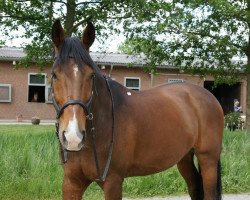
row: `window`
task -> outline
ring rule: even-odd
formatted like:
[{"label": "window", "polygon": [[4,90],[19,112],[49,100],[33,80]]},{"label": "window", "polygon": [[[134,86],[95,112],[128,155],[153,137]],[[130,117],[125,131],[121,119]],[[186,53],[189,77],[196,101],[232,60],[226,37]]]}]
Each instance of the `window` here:
[{"label": "window", "polygon": [[128,88],[134,90],[140,90],[140,84],[141,86],[140,79],[141,78],[135,77],[125,77],[124,80],[125,84],[124,85]]},{"label": "window", "polygon": [[30,73],[28,79],[28,86],[29,84],[28,91],[28,102],[34,102],[41,103],[50,102],[50,100],[48,96],[49,94],[50,87],[47,86],[46,74],[42,73],[40,74],[34,73]]},{"label": "window", "polygon": [[11,102],[11,84],[0,84],[0,102]]},{"label": "window", "polygon": [[168,79],[168,83],[177,83],[184,82],[183,79]]}]

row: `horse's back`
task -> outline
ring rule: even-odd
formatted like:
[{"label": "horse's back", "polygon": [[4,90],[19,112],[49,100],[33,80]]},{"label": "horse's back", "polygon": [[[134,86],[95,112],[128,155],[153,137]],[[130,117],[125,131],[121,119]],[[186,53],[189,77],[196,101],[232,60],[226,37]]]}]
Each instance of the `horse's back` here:
[{"label": "horse's back", "polygon": [[[151,96],[151,99],[158,99],[158,103],[160,102],[164,102],[164,104],[170,104],[169,110],[173,111],[173,108],[179,107],[183,113],[181,114],[187,114],[186,112],[190,113],[190,112],[194,113],[198,117],[204,121],[202,123],[207,122],[211,123],[210,115],[214,119],[218,119],[218,121],[212,120],[215,123],[222,123],[223,119],[223,111],[220,104],[213,94],[204,88],[200,86],[186,82],[181,82],[183,83],[164,84],[149,90],[142,91],[141,93],[138,93],[138,96],[141,96],[141,100],[142,102],[145,96]],[[161,108],[156,104],[157,110]],[[145,102],[148,103],[150,102]]]},{"label": "horse's back", "polygon": [[168,84],[162,85],[153,89],[152,91],[154,90],[161,95],[165,96],[170,102],[175,102],[176,104],[185,106],[186,108],[190,107],[200,118],[206,121],[209,119],[204,119],[203,117],[207,118],[209,116],[213,116],[213,118],[219,118],[220,120],[223,119],[223,111],[220,104],[213,94],[204,88],[200,86],[186,82],[182,82],[184,83]]}]

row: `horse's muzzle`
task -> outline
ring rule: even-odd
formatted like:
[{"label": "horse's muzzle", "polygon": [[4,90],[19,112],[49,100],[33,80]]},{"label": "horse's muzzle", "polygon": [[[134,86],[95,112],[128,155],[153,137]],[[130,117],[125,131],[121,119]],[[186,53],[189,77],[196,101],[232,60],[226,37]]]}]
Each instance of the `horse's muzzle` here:
[{"label": "horse's muzzle", "polygon": [[79,133],[77,134],[67,133],[66,131],[62,131],[60,135],[60,140],[62,147],[68,151],[79,151],[84,147],[84,143],[86,138],[86,132],[84,131],[82,131],[80,135]]}]

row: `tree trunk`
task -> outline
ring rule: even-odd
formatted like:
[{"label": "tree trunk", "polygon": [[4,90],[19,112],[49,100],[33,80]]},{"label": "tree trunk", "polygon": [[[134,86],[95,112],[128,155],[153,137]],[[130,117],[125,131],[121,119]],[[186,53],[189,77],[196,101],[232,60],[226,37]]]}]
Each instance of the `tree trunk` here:
[{"label": "tree trunk", "polygon": [[[247,99],[246,103],[247,101],[246,110],[246,124],[245,122],[246,126],[246,130],[249,131],[250,131],[250,74],[248,71],[247,74]],[[249,64],[249,59],[250,57],[248,57],[248,62]]]},{"label": "tree trunk", "polygon": [[246,130],[249,131],[250,131],[250,35],[249,38],[248,45],[246,53],[247,57],[247,67],[246,71],[247,81],[247,96],[246,103],[247,101],[246,110]]},{"label": "tree trunk", "polygon": [[[246,118],[245,127],[247,131],[250,131],[250,34],[249,32],[248,41],[248,45],[246,49],[247,63],[246,71],[247,81],[247,94],[246,105],[247,103],[246,108]],[[250,12],[250,1],[247,1],[247,10],[249,14]],[[248,26],[248,30],[250,30],[250,21],[248,16],[247,22]]]},{"label": "tree trunk", "polygon": [[67,0],[67,4],[66,8],[67,8],[65,23],[65,35],[68,37],[70,37],[72,34],[74,30],[73,31],[73,26],[75,21],[76,9],[76,1],[74,0]]}]

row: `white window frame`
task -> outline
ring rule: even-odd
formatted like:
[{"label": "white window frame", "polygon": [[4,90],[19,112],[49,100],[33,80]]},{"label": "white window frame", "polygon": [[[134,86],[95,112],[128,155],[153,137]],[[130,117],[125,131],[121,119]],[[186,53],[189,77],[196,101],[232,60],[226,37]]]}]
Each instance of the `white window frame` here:
[{"label": "white window frame", "polygon": [[[136,90],[140,90],[141,88],[141,78],[139,77],[124,77],[124,86],[128,88],[129,89]],[[127,79],[134,79],[139,80],[139,86],[137,87],[127,87],[126,85]]]},{"label": "white window frame", "polygon": [[50,96],[49,89],[51,89],[51,85],[47,85],[45,89],[45,102],[48,103],[53,103],[53,101],[51,100],[49,100],[49,94]]},{"label": "white window frame", "polygon": [[185,81],[182,79],[176,79],[170,78],[166,81],[168,81],[168,83],[180,83]]},{"label": "white window frame", "polygon": [[[29,85],[34,86],[46,86],[47,84],[47,74],[45,73],[28,73],[28,85],[31,86]],[[38,83],[40,84],[33,83],[30,83],[30,76],[33,75],[40,75],[45,76],[45,83],[43,84]]]},{"label": "white window frame", "polygon": [[6,103],[12,102],[12,97],[11,99],[12,95],[12,85],[10,84],[0,84],[1,87],[8,87],[9,89],[9,95],[8,100],[1,100],[0,98],[0,102],[8,102]]},{"label": "white window frame", "polygon": [[[53,103],[53,102],[48,100],[49,95],[48,90],[48,89],[52,86],[48,85],[47,77],[47,73],[35,73],[31,72],[33,73],[28,73],[28,91],[26,92],[29,92],[29,86],[45,86],[45,103]],[[41,83],[38,84],[34,83],[30,83],[30,76],[32,75],[40,75],[45,76],[45,83],[41,84]],[[28,98],[28,93],[27,96]]]}]

